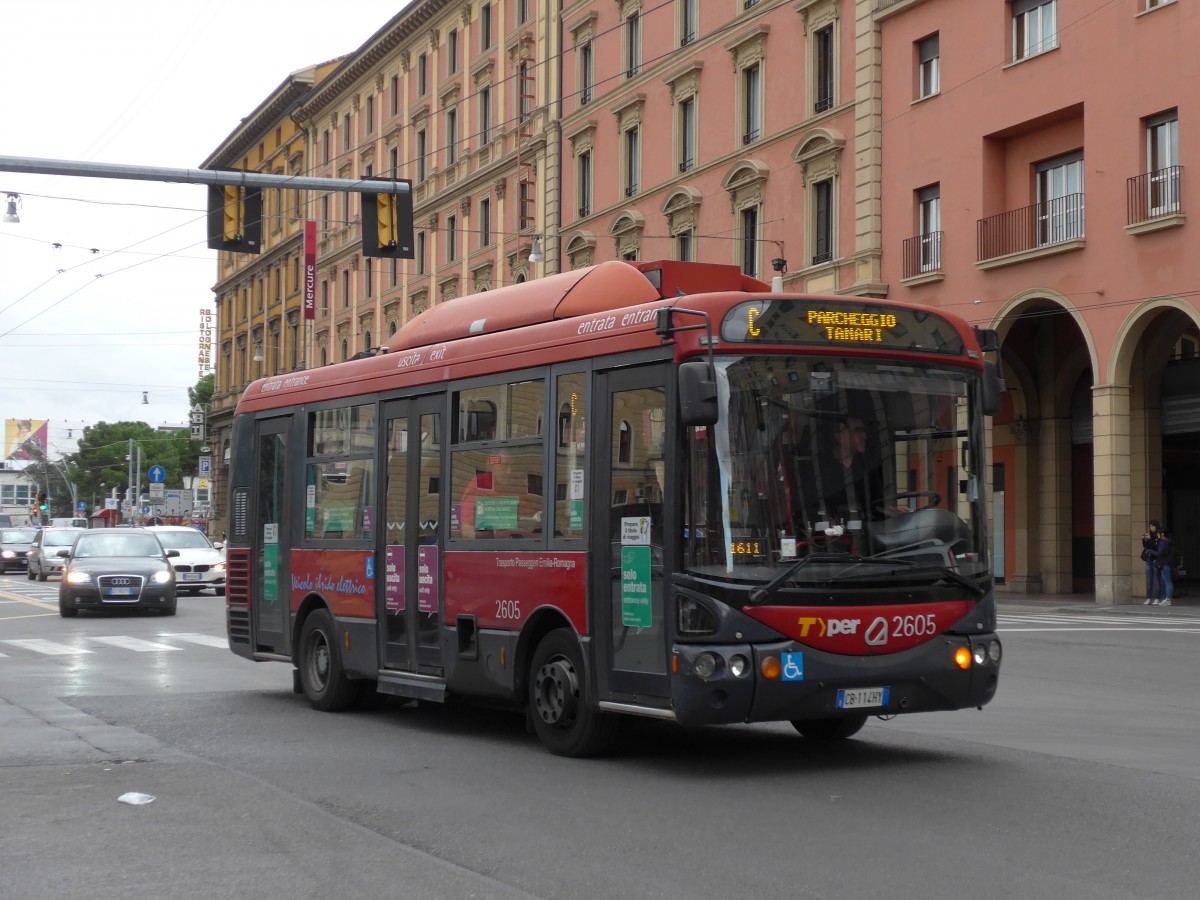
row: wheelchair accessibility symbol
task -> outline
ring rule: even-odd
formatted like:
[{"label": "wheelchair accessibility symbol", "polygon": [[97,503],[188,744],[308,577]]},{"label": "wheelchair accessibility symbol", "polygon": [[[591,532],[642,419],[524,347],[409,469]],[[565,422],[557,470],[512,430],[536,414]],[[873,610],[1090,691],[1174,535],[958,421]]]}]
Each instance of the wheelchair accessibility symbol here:
[{"label": "wheelchair accessibility symbol", "polygon": [[782,671],[781,680],[786,681],[804,681],[803,660],[803,652],[785,652],[781,654],[782,662]]}]

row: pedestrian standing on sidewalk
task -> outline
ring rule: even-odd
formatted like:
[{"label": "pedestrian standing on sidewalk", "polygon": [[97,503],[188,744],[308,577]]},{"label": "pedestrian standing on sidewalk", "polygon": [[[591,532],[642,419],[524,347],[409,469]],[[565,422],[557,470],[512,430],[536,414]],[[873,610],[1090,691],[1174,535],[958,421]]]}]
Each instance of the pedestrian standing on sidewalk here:
[{"label": "pedestrian standing on sidewalk", "polygon": [[1173,584],[1171,572],[1171,568],[1173,549],[1173,541],[1166,529],[1162,528],[1159,533],[1159,539],[1155,554],[1155,566],[1157,571],[1159,592],[1154,605],[1171,606],[1173,597]]},{"label": "pedestrian standing on sidewalk", "polygon": [[1154,604],[1158,594],[1158,572],[1155,564],[1159,539],[1159,521],[1151,519],[1148,524],[1147,531],[1142,536],[1142,549],[1141,558],[1145,565],[1146,595],[1144,605]]}]

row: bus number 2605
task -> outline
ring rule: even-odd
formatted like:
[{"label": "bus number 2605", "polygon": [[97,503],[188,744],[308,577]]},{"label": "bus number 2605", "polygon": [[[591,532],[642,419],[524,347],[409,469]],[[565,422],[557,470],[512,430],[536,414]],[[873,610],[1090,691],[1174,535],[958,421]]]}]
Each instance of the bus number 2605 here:
[{"label": "bus number 2605", "polygon": [[521,616],[521,612],[518,600],[496,600],[496,618],[499,620],[520,620]]}]

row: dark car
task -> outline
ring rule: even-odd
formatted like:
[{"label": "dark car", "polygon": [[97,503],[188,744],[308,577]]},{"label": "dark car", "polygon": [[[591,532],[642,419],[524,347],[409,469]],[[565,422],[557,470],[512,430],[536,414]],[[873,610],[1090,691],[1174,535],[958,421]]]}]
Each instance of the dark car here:
[{"label": "dark car", "polygon": [[58,575],[62,573],[65,562],[58,554],[59,550],[71,547],[79,534],[84,533],[85,529],[70,527],[53,527],[39,529],[28,555],[28,579],[45,582],[50,574]]},{"label": "dark car", "polygon": [[140,609],[157,610],[164,615],[174,615],[176,611],[176,580],[169,558],[178,555],[178,551],[166,551],[153,533],[138,529],[112,530],[102,529],[87,531],[78,536],[70,550],[60,550],[58,555],[66,559],[59,595],[60,616],[73,618],[80,609]]},{"label": "dark car", "polygon": [[0,530],[0,570],[5,573],[11,570],[25,570],[27,566],[27,556],[31,548],[32,543],[37,534],[37,528],[5,528]]}]

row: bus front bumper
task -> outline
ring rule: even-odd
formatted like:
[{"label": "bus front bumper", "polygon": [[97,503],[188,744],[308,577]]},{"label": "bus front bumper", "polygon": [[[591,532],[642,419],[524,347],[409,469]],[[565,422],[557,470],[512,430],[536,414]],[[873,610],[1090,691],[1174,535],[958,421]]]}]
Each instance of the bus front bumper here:
[{"label": "bus front bumper", "polygon": [[685,725],[825,719],[863,715],[888,716],[927,711],[982,707],[995,696],[1000,666],[1000,643],[995,634],[963,636],[943,634],[919,646],[889,655],[851,656],[828,653],[790,641],[751,645],[675,645],[678,674],[673,683],[673,703],[677,721]]}]

